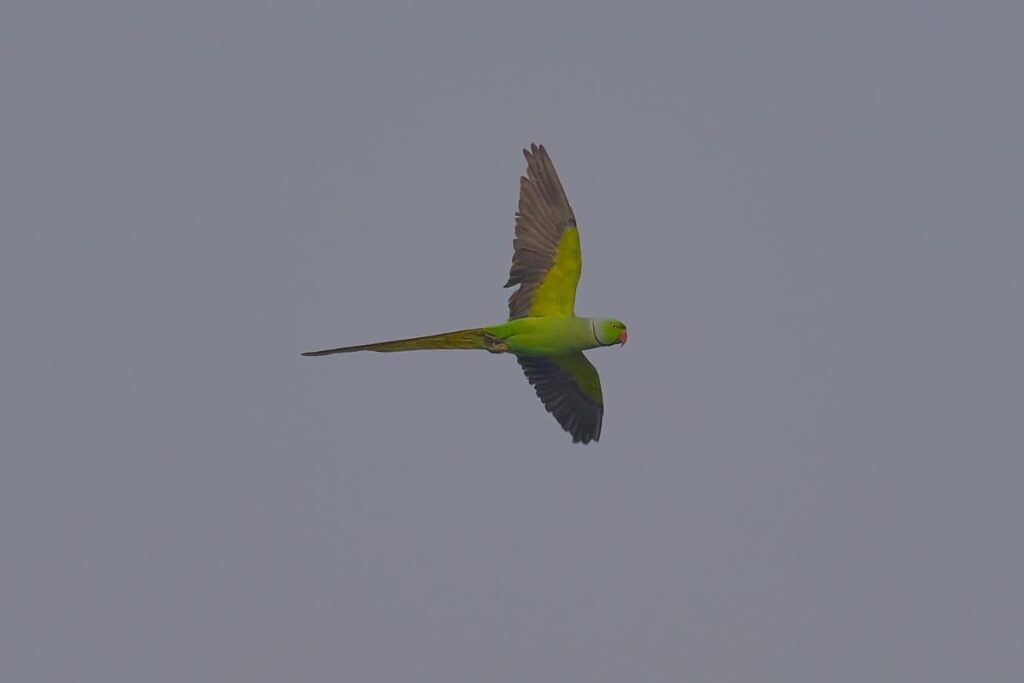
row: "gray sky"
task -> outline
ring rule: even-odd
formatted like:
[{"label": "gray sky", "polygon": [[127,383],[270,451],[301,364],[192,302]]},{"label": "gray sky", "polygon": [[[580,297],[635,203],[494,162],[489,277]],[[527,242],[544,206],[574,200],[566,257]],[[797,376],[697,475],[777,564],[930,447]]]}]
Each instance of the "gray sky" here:
[{"label": "gray sky", "polygon": [[[1020,680],[1024,673],[1024,550],[1021,543],[1024,425],[1024,92],[1020,83],[1022,10],[1012,3],[693,3],[593,9],[593,3],[407,4],[134,3],[6,4],[0,19],[0,307],[4,322],[0,342],[0,679],[7,681],[909,681]],[[590,353],[605,385],[606,417],[600,444],[575,447],[546,413],[511,358],[464,352],[300,358],[301,351],[502,321],[522,147],[533,140],[548,146],[580,222],[585,261],[578,312],[619,317],[630,325],[629,345]]]}]

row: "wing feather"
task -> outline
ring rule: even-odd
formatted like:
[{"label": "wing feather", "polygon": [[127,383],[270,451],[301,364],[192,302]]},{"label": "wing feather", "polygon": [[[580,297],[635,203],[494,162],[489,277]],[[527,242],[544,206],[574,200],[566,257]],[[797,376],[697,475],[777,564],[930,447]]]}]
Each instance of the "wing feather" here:
[{"label": "wing feather", "polygon": [[576,353],[550,357],[530,356],[518,356],[517,359],[528,380],[547,409],[575,442],[587,443],[599,440],[603,417],[603,400],[598,372],[580,351]]},{"label": "wing feather", "polygon": [[527,175],[521,178],[519,203],[516,219],[516,231],[513,260],[508,281],[504,287],[520,286],[509,298],[509,318],[513,319],[531,316],[570,316],[574,314],[574,299],[581,268],[581,259],[576,221],[552,162],[544,146],[533,145],[523,153],[527,161]]}]

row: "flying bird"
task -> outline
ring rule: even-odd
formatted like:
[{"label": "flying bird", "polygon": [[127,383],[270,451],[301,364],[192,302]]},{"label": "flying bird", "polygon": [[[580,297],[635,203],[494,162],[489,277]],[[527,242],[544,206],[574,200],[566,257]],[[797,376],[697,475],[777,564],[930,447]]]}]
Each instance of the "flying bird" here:
[{"label": "flying bird", "polygon": [[520,194],[515,227],[514,254],[506,287],[519,286],[508,299],[509,319],[500,324],[433,335],[308,352],[303,356],[321,356],[359,351],[393,352],[434,349],[482,349],[496,354],[513,353],[540,400],[574,442],[589,443],[600,438],[604,407],[599,373],[582,352],[588,349],[627,343],[627,327],[618,319],[576,317],[575,298],[582,262],[577,222],[545,146],[532,144],[529,150],[523,150],[527,163],[527,173],[520,181]]}]

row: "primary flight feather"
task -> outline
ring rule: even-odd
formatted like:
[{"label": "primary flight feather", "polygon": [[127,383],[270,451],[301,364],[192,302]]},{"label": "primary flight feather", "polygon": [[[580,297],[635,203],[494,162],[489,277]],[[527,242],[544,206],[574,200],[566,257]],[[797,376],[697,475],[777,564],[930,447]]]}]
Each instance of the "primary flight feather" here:
[{"label": "primary flight feather", "polygon": [[575,442],[589,443],[600,438],[604,407],[599,375],[582,351],[627,342],[627,327],[616,319],[575,317],[575,295],[582,264],[578,230],[574,215],[548,153],[542,145],[532,145],[525,153],[528,174],[521,178],[512,264],[506,287],[518,286],[509,299],[509,321],[495,325],[420,337],[307,352],[303,356],[318,356],[359,351],[393,352],[432,349],[484,349],[492,353],[513,353],[543,404]]}]

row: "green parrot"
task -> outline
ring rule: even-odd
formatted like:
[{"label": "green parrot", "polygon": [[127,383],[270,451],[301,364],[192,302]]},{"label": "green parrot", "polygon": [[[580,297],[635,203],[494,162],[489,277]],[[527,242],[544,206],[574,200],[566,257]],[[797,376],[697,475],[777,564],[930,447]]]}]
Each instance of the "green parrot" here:
[{"label": "green parrot", "polygon": [[498,354],[513,353],[541,401],[574,442],[590,443],[600,438],[604,409],[599,373],[583,354],[584,350],[627,342],[627,327],[617,319],[576,317],[574,310],[575,295],[582,264],[579,236],[576,221],[552,162],[544,146],[532,144],[530,150],[523,150],[527,163],[527,175],[521,178],[512,263],[507,287],[519,285],[509,298],[509,320],[501,324],[420,337],[307,352],[303,356],[318,356],[359,351],[391,352],[434,349],[481,349]]}]

